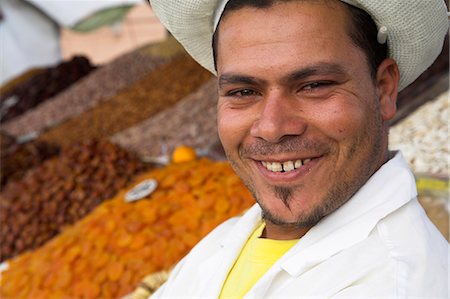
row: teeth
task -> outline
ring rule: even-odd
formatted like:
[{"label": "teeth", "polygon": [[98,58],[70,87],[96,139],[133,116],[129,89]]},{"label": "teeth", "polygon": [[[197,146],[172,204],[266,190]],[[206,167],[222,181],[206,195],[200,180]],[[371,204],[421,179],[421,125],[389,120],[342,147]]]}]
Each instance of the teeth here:
[{"label": "teeth", "polygon": [[281,172],[283,170],[282,165],[281,163],[276,162],[272,162],[271,165],[271,171],[276,172]]},{"label": "teeth", "polygon": [[282,172],[282,171],[286,172],[291,171],[300,167],[311,161],[311,159],[306,159],[304,160],[288,161],[282,163],[278,162],[271,162],[261,161],[262,165],[269,170],[273,172]]},{"label": "teeth", "polygon": [[286,161],[288,162],[284,162],[283,165],[283,170],[286,171],[290,171],[295,169],[294,166],[294,162],[290,161]]}]

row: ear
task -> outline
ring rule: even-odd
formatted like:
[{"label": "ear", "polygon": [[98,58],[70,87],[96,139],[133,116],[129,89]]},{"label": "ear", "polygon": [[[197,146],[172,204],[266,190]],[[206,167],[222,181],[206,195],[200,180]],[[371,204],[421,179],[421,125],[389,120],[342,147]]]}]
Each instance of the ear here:
[{"label": "ear", "polygon": [[396,105],[398,94],[398,86],[400,77],[398,67],[395,61],[391,58],[387,58],[378,67],[376,76],[377,90],[380,103],[380,107],[381,113],[383,120],[387,121],[391,119],[395,116],[396,112]]}]

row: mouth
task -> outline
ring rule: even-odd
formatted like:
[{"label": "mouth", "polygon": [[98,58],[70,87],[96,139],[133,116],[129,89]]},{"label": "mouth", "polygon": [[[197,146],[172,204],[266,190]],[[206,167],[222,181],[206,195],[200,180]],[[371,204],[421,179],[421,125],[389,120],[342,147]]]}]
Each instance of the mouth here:
[{"label": "mouth", "polygon": [[269,171],[272,172],[278,173],[279,172],[284,173],[293,171],[302,167],[302,166],[306,166],[315,160],[320,157],[316,157],[314,158],[309,158],[292,160],[280,161],[259,161],[262,166]]}]

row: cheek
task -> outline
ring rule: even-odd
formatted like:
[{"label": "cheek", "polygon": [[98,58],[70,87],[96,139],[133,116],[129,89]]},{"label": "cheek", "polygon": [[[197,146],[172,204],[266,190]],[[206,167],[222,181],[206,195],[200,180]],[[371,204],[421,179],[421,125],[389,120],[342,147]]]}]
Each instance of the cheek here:
[{"label": "cheek", "polygon": [[240,144],[242,143],[245,138],[248,127],[247,119],[238,111],[219,106],[217,120],[219,137],[225,150],[230,154],[238,149]]},{"label": "cheek", "polygon": [[312,120],[321,131],[333,140],[340,141],[344,141],[350,139],[359,132],[367,116],[365,109],[361,106],[349,104],[345,102],[343,103],[336,102],[335,104],[330,105],[327,107],[321,107],[320,117],[316,117]]}]

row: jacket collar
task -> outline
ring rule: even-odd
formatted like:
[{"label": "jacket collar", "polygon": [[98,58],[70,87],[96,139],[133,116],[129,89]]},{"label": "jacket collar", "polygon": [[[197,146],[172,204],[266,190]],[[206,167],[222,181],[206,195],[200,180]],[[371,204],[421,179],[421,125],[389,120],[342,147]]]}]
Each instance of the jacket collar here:
[{"label": "jacket collar", "polygon": [[220,250],[210,257],[206,258],[203,262],[199,264],[199,274],[207,274],[203,279],[199,279],[200,283],[199,288],[201,291],[201,298],[217,298],[225,281],[229,271],[234,264],[247,240],[256,228],[261,222],[261,209],[256,204],[251,208],[240,218],[230,231],[220,242]]}]

